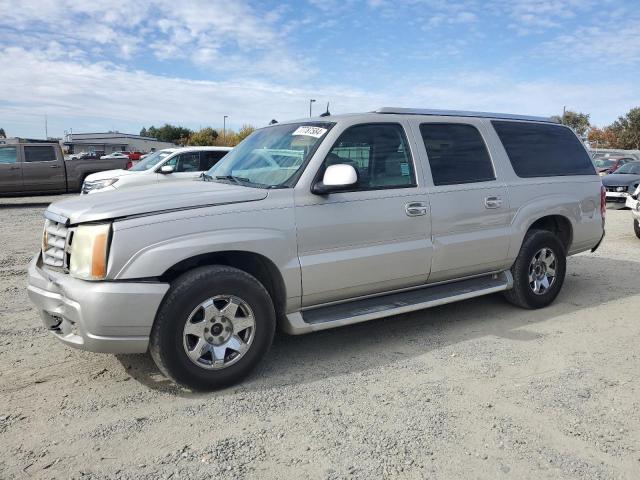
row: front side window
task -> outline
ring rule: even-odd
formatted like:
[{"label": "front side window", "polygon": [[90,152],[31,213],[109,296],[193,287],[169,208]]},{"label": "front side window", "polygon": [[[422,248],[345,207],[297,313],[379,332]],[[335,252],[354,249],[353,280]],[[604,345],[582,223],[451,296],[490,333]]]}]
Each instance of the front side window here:
[{"label": "front side window", "polygon": [[0,147],[0,164],[15,164],[17,161],[17,151],[16,147]]},{"label": "front side window", "polygon": [[341,164],[347,164],[353,166],[358,175],[358,181],[352,190],[367,190],[389,188],[404,188],[416,185],[414,169],[403,128],[398,124],[368,124],[351,127],[341,134],[324,161],[321,173],[330,165]]},{"label": "front side window", "polygon": [[170,166],[174,166],[174,172],[194,172],[199,171],[200,165],[200,152],[194,151],[196,152],[186,152],[175,156],[169,160],[163,165]]},{"label": "front side window", "polygon": [[[576,175],[591,175],[595,174],[594,166],[586,150],[574,133],[568,128],[560,125],[524,122],[506,121],[491,121],[506,151],[515,172],[520,178]],[[608,163],[610,159],[602,161]]]},{"label": "front side window", "polygon": [[24,159],[25,162],[38,162],[55,161],[57,160],[55,152],[54,147],[50,146],[25,146],[24,149],[25,158]]},{"label": "front side window", "polygon": [[203,180],[239,184],[251,187],[263,188],[292,187],[301,173],[308,160],[334,124],[329,122],[307,122],[303,123],[275,125],[256,130],[226,155],[206,173]]},{"label": "front side window", "polygon": [[640,162],[629,162],[631,163],[627,163],[618,169],[615,173],[618,174],[627,174],[640,175]]},{"label": "front side window", "polygon": [[492,163],[485,144],[479,131],[473,125],[463,124],[426,123],[420,125],[420,132],[426,148],[434,184],[436,186],[472,183],[496,180]]}]

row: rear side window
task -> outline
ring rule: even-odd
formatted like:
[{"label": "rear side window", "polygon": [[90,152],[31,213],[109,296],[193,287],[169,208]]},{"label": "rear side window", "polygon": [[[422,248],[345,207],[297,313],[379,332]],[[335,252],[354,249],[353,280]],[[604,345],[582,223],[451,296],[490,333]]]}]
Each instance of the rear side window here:
[{"label": "rear side window", "polygon": [[572,131],[565,127],[557,125],[504,121],[491,121],[505,149],[516,174],[521,178],[575,175],[592,175],[596,173],[591,160],[581,143]]},{"label": "rear side window", "polygon": [[24,157],[25,162],[36,162],[55,161],[57,160],[55,151],[52,146],[25,146],[24,149],[25,159]]},{"label": "rear side window", "polygon": [[217,163],[228,152],[224,151],[202,151],[200,155],[201,162],[200,166],[200,170],[207,171]]},{"label": "rear side window", "polygon": [[0,150],[0,164],[15,164],[17,161],[17,151],[16,147],[2,147]]},{"label": "rear side window", "polygon": [[426,123],[419,126],[426,149],[434,183],[436,186],[483,182],[495,180],[494,170],[485,144],[478,130],[474,126],[463,124],[450,124]]}]

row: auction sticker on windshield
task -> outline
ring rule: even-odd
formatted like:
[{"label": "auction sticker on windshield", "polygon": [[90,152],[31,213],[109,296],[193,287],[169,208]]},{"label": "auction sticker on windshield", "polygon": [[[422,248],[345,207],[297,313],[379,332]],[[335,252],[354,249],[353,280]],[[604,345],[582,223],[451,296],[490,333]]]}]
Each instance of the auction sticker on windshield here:
[{"label": "auction sticker on windshield", "polygon": [[313,137],[318,138],[322,137],[327,131],[327,129],[321,127],[309,126],[299,126],[291,135],[300,135],[309,136]]}]

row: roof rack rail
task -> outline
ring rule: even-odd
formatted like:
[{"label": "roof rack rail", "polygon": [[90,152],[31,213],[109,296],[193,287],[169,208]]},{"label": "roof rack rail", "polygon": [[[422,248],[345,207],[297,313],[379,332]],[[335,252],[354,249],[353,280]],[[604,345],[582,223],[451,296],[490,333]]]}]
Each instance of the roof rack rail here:
[{"label": "roof rack rail", "polygon": [[443,116],[450,116],[469,117],[514,120],[521,120],[541,122],[552,123],[560,123],[548,117],[544,117],[523,115],[500,113],[482,112],[449,110],[427,109],[405,108],[387,107],[376,109],[374,113],[389,114],[420,115]]}]

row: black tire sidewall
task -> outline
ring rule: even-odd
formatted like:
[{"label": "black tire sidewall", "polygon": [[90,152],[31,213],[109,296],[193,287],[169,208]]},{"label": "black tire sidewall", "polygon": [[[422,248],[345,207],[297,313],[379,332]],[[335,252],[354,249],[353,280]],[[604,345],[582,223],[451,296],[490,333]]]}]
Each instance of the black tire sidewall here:
[{"label": "black tire sidewall", "polygon": [[[266,290],[255,278],[240,270],[229,267],[202,267],[179,278],[172,285],[172,290],[161,307],[152,332],[152,344],[155,348],[151,356],[157,356],[171,378],[180,384],[196,390],[210,390],[230,385],[237,382],[248,375],[269,349],[273,339],[276,324],[273,304]],[[253,341],[248,351],[235,363],[221,370],[209,370],[197,366],[188,358],[183,345],[183,331],[185,323],[191,313],[202,301],[217,295],[233,295],[245,301],[253,312],[256,322]]]},{"label": "black tire sidewall", "polygon": [[[533,308],[541,308],[546,306],[553,302],[561,290],[564,280],[566,272],[566,254],[564,246],[560,241],[552,232],[540,230],[536,230],[529,233],[524,241],[517,259],[512,270],[514,277],[514,289],[518,289],[517,295],[524,301],[526,307]],[[528,278],[529,266],[531,261],[536,253],[543,248],[550,248],[556,257],[556,279],[552,286],[544,293],[540,295],[534,293],[529,284]]]},{"label": "black tire sidewall", "polygon": [[637,237],[640,238],[640,222],[637,220],[639,219],[634,219],[634,231]]}]

